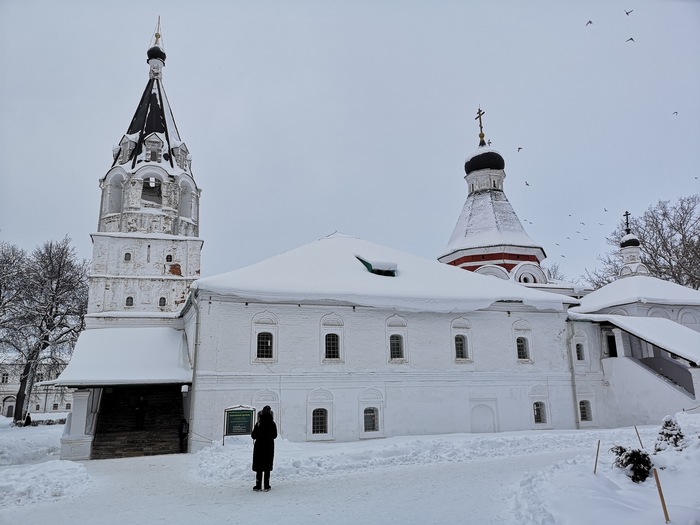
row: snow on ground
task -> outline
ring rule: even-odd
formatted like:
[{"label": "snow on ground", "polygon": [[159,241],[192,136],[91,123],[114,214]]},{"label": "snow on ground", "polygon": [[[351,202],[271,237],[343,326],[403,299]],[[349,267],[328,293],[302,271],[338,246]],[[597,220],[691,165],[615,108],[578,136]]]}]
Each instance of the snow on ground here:
[{"label": "snow on ground", "polygon": [[[32,523],[118,524],[141,523],[251,523],[310,524],[379,523],[580,524],[601,523],[647,525],[665,523],[654,478],[635,485],[621,469],[612,467],[614,457],[608,450],[615,444],[636,448],[639,444],[634,428],[575,431],[538,431],[387,438],[349,443],[293,443],[278,438],[271,493],[253,493],[254,474],[250,470],[252,442],[248,437],[229,439],[224,447],[219,443],[194,454],[79,462],[58,460],[59,442],[63,426],[11,427],[8,419],[0,417],[0,525],[31,519]],[[700,525],[700,415],[682,413],[675,415],[686,437],[687,448],[680,452],[670,447],[654,456],[672,524]],[[651,452],[661,424],[638,428],[645,449]],[[597,474],[593,473],[597,440],[601,441]]]}]

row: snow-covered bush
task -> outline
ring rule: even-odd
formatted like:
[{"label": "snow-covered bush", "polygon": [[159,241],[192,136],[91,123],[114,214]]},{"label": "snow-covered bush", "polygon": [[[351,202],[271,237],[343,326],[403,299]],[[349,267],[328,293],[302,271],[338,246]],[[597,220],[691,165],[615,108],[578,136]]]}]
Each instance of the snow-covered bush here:
[{"label": "snow-covered bush", "polygon": [[653,466],[649,454],[645,451],[641,449],[629,449],[623,446],[617,445],[610,449],[616,456],[614,466],[624,469],[626,474],[633,482],[638,483],[645,481],[648,477]]},{"label": "snow-covered bush", "polygon": [[679,451],[685,448],[686,444],[682,430],[676,419],[671,416],[665,416],[663,420],[661,429],[655,443],[654,449],[654,453],[658,453],[671,447]]}]

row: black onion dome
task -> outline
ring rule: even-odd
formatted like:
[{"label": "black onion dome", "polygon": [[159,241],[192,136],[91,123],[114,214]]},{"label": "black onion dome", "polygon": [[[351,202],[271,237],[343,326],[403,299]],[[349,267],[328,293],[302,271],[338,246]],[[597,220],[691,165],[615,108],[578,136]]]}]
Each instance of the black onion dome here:
[{"label": "black onion dome", "polygon": [[155,59],[159,59],[165,63],[166,56],[165,52],[158,46],[154,46],[147,50],[147,54],[148,60]]},{"label": "black onion dome", "polygon": [[641,245],[639,239],[633,233],[629,233],[621,239],[620,246],[622,248],[634,246],[634,247],[638,247]]},{"label": "black onion dome", "polygon": [[502,156],[498,152],[488,149],[479,154],[479,150],[465,161],[465,170],[466,174],[470,174],[472,172],[484,169],[504,170],[505,162]]}]

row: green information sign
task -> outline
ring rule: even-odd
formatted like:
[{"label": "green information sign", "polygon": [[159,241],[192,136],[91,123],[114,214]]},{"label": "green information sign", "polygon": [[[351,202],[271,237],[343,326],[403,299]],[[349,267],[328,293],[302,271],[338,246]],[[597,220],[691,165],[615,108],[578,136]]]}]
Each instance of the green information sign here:
[{"label": "green information sign", "polygon": [[243,435],[250,434],[253,428],[255,417],[255,408],[242,408],[237,408],[227,409],[225,412],[225,435]]}]

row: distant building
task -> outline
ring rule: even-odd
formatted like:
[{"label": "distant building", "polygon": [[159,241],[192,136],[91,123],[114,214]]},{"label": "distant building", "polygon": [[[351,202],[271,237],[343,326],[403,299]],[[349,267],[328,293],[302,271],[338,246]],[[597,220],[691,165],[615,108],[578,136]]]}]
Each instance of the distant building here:
[{"label": "distant building", "polygon": [[62,458],[79,459],[179,452],[177,428],[182,417],[189,421],[189,451],[222,441],[229,429],[225,416],[231,407],[272,407],[282,436],[293,441],[347,441],[400,435],[615,426],[657,422],[668,413],[697,405],[700,385],[700,292],[649,277],[639,257],[639,240],[630,232],[621,245],[626,261],[619,280],[597,291],[551,280],[541,265],[545,250],[528,236],[504,193],[505,161],[499,153],[485,146],[482,130],[479,149],[466,160],[467,201],[439,263],[344,235],[333,235],[248,267],[199,280],[200,248],[198,212],[200,191],[193,178],[189,153],[178,133],[160,80],[165,54],[157,37],[148,54],[151,76],[128,131],[114,150],[114,165],[101,180],[102,202],[91,272],[89,314],[70,363],[54,384],[76,388],[72,413],[62,440]]},{"label": "distant building", "polygon": [[[28,410],[31,414],[44,413],[48,414],[69,412],[72,408],[72,389],[63,386],[45,385],[35,385],[29,398]],[[13,418],[16,410],[16,398],[20,385],[20,376],[23,365],[5,365],[0,365],[0,400],[2,401],[1,414],[6,417]],[[37,371],[35,379],[36,383],[52,380],[59,375],[40,365]]]}]

